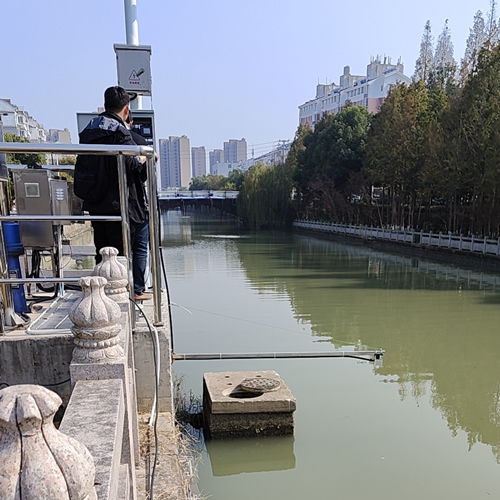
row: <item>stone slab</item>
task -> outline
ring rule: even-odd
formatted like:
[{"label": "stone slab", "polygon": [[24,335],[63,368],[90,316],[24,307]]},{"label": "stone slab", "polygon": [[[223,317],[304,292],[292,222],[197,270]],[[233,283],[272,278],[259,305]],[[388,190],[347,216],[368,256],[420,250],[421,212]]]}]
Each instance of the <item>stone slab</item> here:
[{"label": "stone slab", "polygon": [[[214,415],[219,414],[278,413],[293,413],[296,409],[296,398],[276,371],[262,371],[220,372],[210,372],[204,374],[203,398],[204,412]],[[261,394],[244,393],[237,388],[244,379],[257,377],[268,378],[281,382],[278,390]]]},{"label": "stone slab", "polygon": [[10,336],[0,336],[0,381],[7,385],[30,384],[38,384],[48,387],[62,398],[64,406],[70,398],[71,390],[69,367],[74,346],[72,334],[62,335],[42,336],[26,335],[23,331],[22,335]]},{"label": "stone slab", "polygon": [[123,384],[121,380],[92,380],[86,381],[80,380],[75,386],[59,430],[79,441],[87,447],[94,459],[96,470],[96,488],[97,498],[109,500],[119,500],[118,493],[120,469],[120,461],[124,427],[125,407]]}]

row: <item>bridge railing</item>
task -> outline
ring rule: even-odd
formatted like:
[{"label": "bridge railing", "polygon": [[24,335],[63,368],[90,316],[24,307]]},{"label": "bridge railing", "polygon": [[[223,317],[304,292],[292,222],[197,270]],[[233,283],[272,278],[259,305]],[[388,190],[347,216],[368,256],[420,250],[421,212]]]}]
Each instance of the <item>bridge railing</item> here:
[{"label": "bridge railing", "polygon": [[186,199],[190,200],[195,199],[237,199],[239,192],[237,191],[209,190],[202,190],[186,191],[175,189],[170,190],[166,190],[158,192],[158,198],[161,200],[182,199]]}]

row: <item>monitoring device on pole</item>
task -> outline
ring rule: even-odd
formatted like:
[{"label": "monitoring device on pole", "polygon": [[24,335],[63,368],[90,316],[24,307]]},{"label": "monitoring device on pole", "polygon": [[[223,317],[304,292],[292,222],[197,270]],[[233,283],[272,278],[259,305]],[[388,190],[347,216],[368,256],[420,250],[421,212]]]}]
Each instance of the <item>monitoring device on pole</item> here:
[{"label": "monitoring device on pole", "polygon": [[127,92],[136,93],[140,95],[151,96],[151,67],[150,63],[151,55],[151,46],[140,45],[134,46],[135,45],[114,44],[114,49],[116,54],[117,64],[118,85],[124,88]]}]

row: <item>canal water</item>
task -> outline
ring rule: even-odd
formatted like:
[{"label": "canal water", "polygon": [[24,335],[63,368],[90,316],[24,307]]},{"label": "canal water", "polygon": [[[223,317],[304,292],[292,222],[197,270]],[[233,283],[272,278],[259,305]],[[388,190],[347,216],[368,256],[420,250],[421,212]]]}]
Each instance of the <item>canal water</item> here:
[{"label": "canal water", "polygon": [[179,212],[167,212],[162,215],[164,254],[173,309],[175,353],[301,351],[328,351],[354,345],[386,349],[383,367],[349,358],[266,360],[183,361],[174,363],[175,375],[195,397],[201,397],[203,372],[235,370],[276,370],[297,397],[294,437],[205,442],[201,444],[203,461],[199,466],[199,489],[213,500],[318,500],[445,499],[462,500],[500,498],[500,277],[373,249],[296,234],[247,233],[226,220],[184,216]]}]

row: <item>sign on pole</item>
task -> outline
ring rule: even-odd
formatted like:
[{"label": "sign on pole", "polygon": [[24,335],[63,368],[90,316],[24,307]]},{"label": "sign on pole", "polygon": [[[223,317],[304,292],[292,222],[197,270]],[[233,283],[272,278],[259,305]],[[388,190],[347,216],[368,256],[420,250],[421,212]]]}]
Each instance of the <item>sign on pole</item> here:
[{"label": "sign on pole", "polygon": [[151,68],[150,64],[151,54],[151,46],[138,45],[138,46],[118,44],[114,44],[114,49],[116,54],[117,62],[118,85],[122,87],[129,92],[133,92],[140,95],[151,96]]}]

